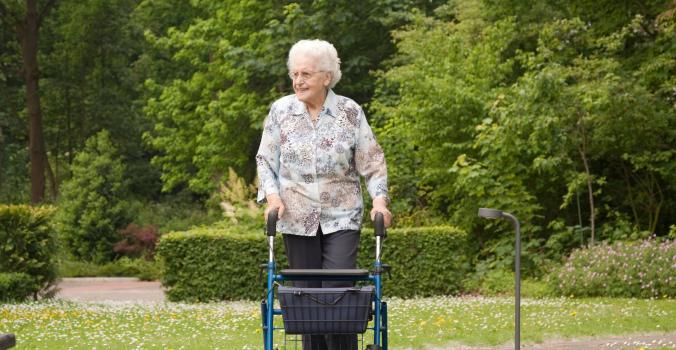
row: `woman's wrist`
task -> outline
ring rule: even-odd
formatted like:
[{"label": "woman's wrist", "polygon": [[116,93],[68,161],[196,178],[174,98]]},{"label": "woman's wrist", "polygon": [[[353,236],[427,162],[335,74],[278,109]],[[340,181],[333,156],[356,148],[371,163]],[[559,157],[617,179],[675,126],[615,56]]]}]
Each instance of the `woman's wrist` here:
[{"label": "woman's wrist", "polygon": [[378,196],[374,198],[372,202],[374,208],[377,207],[382,207],[387,208],[387,207],[389,204],[389,198],[388,198],[385,196]]},{"label": "woman's wrist", "polygon": [[278,193],[271,193],[267,195],[266,196],[266,201],[269,203],[267,204],[279,201],[281,201],[281,199]]}]

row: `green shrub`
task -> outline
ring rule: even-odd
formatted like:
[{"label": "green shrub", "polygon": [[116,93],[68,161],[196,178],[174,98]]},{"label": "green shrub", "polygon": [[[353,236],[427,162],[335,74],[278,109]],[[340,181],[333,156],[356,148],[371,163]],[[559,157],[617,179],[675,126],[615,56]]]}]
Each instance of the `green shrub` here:
[{"label": "green shrub", "polygon": [[[515,275],[513,271],[497,270],[491,270],[481,276],[475,274],[463,284],[469,294],[479,294],[485,296],[502,296],[506,295],[513,296],[515,293]],[[547,283],[541,280],[525,277],[522,271],[521,278],[521,297],[541,298],[553,295]]]},{"label": "green shrub", "polygon": [[659,241],[655,239],[649,239],[641,242],[617,242],[610,244],[605,242],[591,247],[575,250],[566,261],[564,265],[552,272],[549,276],[550,287],[557,293],[566,296],[598,296],[621,297],[676,297],[676,269],[674,269],[674,258],[676,254],[676,241],[672,240]]},{"label": "green shrub", "polygon": [[[243,233],[225,229],[199,229],[186,232],[173,232],[162,237],[158,246],[157,253],[162,263],[162,283],[167,289],[167,297],[173,301],[196,301],[254,299],[263,298],[265,291],[265,274],[260,274],[259,265],[267,261],[267,245],[262,229],[257,233],[247,232]],[[389,296],[409,297],[416,295],[422,296],[457,293],[462,291],[461,282],[470,270],[470,258],[472,254],[465,233],[453,227],[430,227],[428,228],[400,229],[390,230],[383,249],[382,261],[392,266],[391,279],[385,276],[384,293]],[[375,241],[371,230],[363,230],[361,237],[358,267],[369,268],[373,265]],[[276,241],[276,259],[278,268],[284,268],[287,264],[280,234]]]},{"label": "green shrub", "polygon": [[522,279],[521,294],[522,297],[533,298],[538,298],[551,297],[555,294],[550,287],[547,281],[543,280],[533,279],[527,278],[523,280]]},{"label": "green shrub", "polygon": [[184,190],[177,193],[162,194],[161,198],[156,202],[151,202],[136,200],[130,201],[129,209],[134,215],[134,222],[141,226],[156,225],[160,233],[189,230],[197,226],[207,225],[222,219],[222,214],[219,212],[207,210],[201,200],[196,200],[189,191]]},{"label": "green shrub", "polygon": [[[46,295],[52,292],[56,279],[55,250],[55,243],[54,234],[50,222],[54,209],[50,207],[32,207],[24,205],[0,205],[0,272],[7,273],[24,273],[32,278],[32,287],[31,292],[36,298],[39,293]],[[23,282],[11,282],[23,286]]]},{"label": "green shrub", "polygon": [[23,301],[31,295],[35,293],[35,284],[34,280],[30,275],[23,273],[4,273],[0,272],[0,301],[6,302],[7,301]]},{"label": "green shrub", "polygon": [[515,275],[513,271],[508,271],[498,269],[494,270],[491,270],[484,274],[484,276],[477,281],[478,286],[476,287],[474,291],[487,296],[501,295],[508,294],[513,294],[515,290]]},{"label": "green shrub", "polygon": [[100,263],[110,262],[114,258],[113,245],[121,239],[117,231],[124,227],[131,221],[127,208],[127,204],[123,199],[126,195],[126,184],[124,180],[124,166],[120,159],[116,158],[116,152],[110,139],[109,133],[104,130],[87,140],[84,150],[78,153],[72,166],[73,177],[63,184],[58,214],[59,229],[63,240],[69,251],[75,258]]},{"label": "green shrub", "polygon": [[160,269],[157,262],[139,258],[133,259],[123,257],[114,261],[104,264],[97,264],[89,262],[64,260],[59,263],[58,269],[60,277],[136,277],[142,280],[158,280],[160,277]]}]

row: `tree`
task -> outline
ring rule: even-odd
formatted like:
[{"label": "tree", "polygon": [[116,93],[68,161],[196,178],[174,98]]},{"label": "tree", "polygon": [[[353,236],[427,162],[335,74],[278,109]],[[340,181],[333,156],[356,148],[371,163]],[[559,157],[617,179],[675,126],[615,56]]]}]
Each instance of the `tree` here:
[{"label": "tree", "polygon": [[140,87],[145,77],[145,72],[134,65],[145,45],[142,30],[133,19],[136,2],[129,0],[114,0],[94,3],[68,0],[62,0],[45,24],[44,36],[48,43],[41,48],[44,77],[42,81],[45,122],[45,137],[50,158],[54,166],[57,183],[71,177],[70,168],[75,154],[83,148],[86,139],[102,129],[107,129],[118,144],[120,155],[124,157],[134,193],[141,197],[151,197],[159,192],[159,176],[149,164],[149,156],[143,146],[140,135],[152,125],[141,115],[140,105],[136,101],[141,97]]},{"label": "tree", "polygon": [[[586,9],[598,9],[597,4],[577,0],[568,5],[544,1],[531,8],[532,2],[515,0],[506,2],[486,1],[453,2],[436,10],[434,16],[419,16],[413,24],[395,33],[398,51],[385,71],[379,73],[375,100],[370,104],[376,115],[376,128],[387,154],[395,208],[418,221],[420,212],[431,212],[431,216],[442,216],[478,235],[482,264],[498,266],[511,262],[511,230],[503,223],[486,223],[476,220],[477,207],[496,207],[514,212],[524,222],[525,268],[536,271],[543,256],[557,257],[587,240],[628,239],[647,232],[666,235],[674,217],[675,180],[673,92],[667,92],[675,76],[673,8],[660,1],[645,7],[628,5],[630,17],[614,3],[602,2],[612,16],[607,19]],[[545,249],[548,244],[562,248],[555,252]],[[584,232],[584,240],[569,237]]]},{"label": "tree", "polygon": [[24,82],[21,73],[22,64],[19,44],[15,39],[14,29],[9,26],[0,17],[0,165],[0,203],[27,203],[30,199],[30,180],[27,176],[25,164],[29,164],[29,153],[26,149],[28,142],[28,132],[21,112],[25,108],[23,88]]},{"label": "tree", "polygon": [[76,258],[99,263],[110,261],[114,256],[113,245],[120,240],[118,230],[127,226],[131,220],[128,210],[128,203],[124,200],[128,197],[124,165],[116,155],[116,149],[111,140],[109,131],[104,130],[87,140],[85,148],[75,156],[72,168],[73,177],[64,183],[59,204],[57,216],[61,236],[69,251]]},{"label": "tree", "polygon": [[232,3],[198,3],[198,13],[205,14],[183,29],[171,29],[162,37],[146,34],[159,50],[164,48],[165,56],[172,57],[173,65],[181,68],[175,78],[150,79],[146,85],[151,95],[145,106],[145,114],[155,122],[154,129],[145,134],[145,141],[160,153],[153,158],[153,163],[160,167],[165,190],[187,185],[194,193],[205,194],[214,192],[229,166],[249,181],[253,180],[255,169],[254,159],[263,120],[272,101],[291,92],[285,66],[288,50],[295,41],[305,38],[321,38],[334,43],[342,58],[343,77],[335,92],[347,95],[362,103],[368,102],[373,93],[375,78],[369,75],[394,51],[388,31],[408,19],[401,14],[417,7],[426,10],[437,2],[397,1],[387,2],[371,0],[361,2],[345,1],[281,2],[277,1],[243,1]]},{"label": "tree", "polygon": [[[560,20],[542,28],[536,53],[529,53],[521,58],[527,71],[506,95],[494,102],[492,113],[497,123],[490,128],[484,128],[478,137],[491,138],[491,143],[477,145],[493,159],[512,153],[512,157],[519,153],[531,164],[531,176],[548,176],[565,182],[567,190],[559,207],[566,208],[579,191],[586,191],[589,201],[588,209],[592,243],[595,239],[596,219],[602,206],[596,199],[600,197],[616,211],[628,203],[636,220],[636,228],[652,232],[656,230],[670,177],[668,169],[673,166],[673,135],[670,131],[674,122],[666,102],[641,83],[641,75],[626,70],[621,59],[614,54],[628,42],[641,35],[636,29],[643,20],[639,17],[619,32],[597,38],[581,20]],[[635,204],[638,190],[646,205],[640,208]],[[515,136],[524,138],[521,147],[515,148],[512,141]],[[606,217],[613,216],[612,210],[605,213]],[[502,135],[497,138],[488,135]]]},{"label": "tree", "polygon": [[31,170],[31,203],[36,204],[42,202],[44,198],[45,184],[45,170],[50,170],[45,149],[45,143],[43,133],[42,113],[40,103],[39,84],[38,45],[40,27],[47,13],[54,4],[56,0],[48,0],[40,7],[37,0],[26,0],[24,9],[20,8],[18,2],[0,2],[0,15],[4,21],[14,26],[17,38],[21,45],[21,52],[23,59],[23,72],[26,90],[26,104],[29,121],[29,143]]},{"label": "tree", "polygon": [[[516,28],[513,20],[509,19],[491,24],[484,20],[481,4],[476,2],[463,2],[462,7],[446,10],[453,20],[449,21],[421,16],[411,25],[394,33],[399,51],[390,68],[380,74],[375,98],[371,105],[376,121],[379,138],[387,152],[394,201],[397,211],[405,213],[429,207],[444,216],[451,215],[466,228],[470,229],[475,221],[474,202],[465,202],[469,197],[457,191],[457,176],[450,169],[454,159],[462,156],[476,158],[477,154],[471,145],[477,126],[488,117],[486,106],[496,93],[497,89],[511,80],[513,75],[512,44],[516,37]],[[476,191],[482,191],[486,187],[478,187]]]}]

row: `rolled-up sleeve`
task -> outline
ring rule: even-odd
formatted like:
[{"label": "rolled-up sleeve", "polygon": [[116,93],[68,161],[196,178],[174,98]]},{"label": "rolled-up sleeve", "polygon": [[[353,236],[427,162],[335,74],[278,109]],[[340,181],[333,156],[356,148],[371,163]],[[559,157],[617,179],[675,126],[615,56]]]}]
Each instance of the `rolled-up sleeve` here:
[{"label": "rolled-up sleeve", "polygon": [[273,105],[270,110],[270,112],[265,120],[261,141],[256,157],[257,171],[259,179],[259,185],[258,189],[257,202],[261,203],[265,202],[266,196],[275,193],[279,193],[280,138],[280,129],[276,119]]},{"label": "rolled-up sleeve", "polygon": [[356,132],[355,164],[357,172],[365,178],[367,189],[372,199],[383,195],[389,203],[389,197],[387,183],[387,168],[383,150],[377,142],[362,110],[359,108],[359,123]]}]

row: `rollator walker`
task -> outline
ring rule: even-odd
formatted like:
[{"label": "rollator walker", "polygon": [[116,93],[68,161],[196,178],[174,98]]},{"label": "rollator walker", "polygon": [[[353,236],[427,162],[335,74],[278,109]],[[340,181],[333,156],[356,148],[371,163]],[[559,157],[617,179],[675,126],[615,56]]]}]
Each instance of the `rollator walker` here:
[{"label": "rollator walker", "polygon": [[[295,335],[294,343],[298,349],[299,335],[318,334],[361,334],[361,348],[364,349],[364,335],[367,330],[373,330],[373,343],[366,345],[366,350],[387,350],[387,303],[382,300],[382,272],[389,272],[390,266],[380,262],[382,243],[386,235],[383,214],[378,212],[375,217],[375,261],[371,270],[363,269],[282,269],[278,274],[274,257],[274,243],[278,215],[278,211],[271,211],[268,215],[266,231],[269,251],[267,264],[262,264],[261,269],[267,269],[267,289],[266,298],[261,302],[262,322],[262,330],[265,350],[273,350],[275,331],[284,331],[284,349],[286,349],[287,335]],[[362,287],[325,288],[307,288],[289,287],[282,285],[286,281],[300,281],[298,280],[343,281],[362,281]],[[274,326],[274,317],[282,315],[283,327]],[[275,308],[275,293],[279,299],[280,309]]]}]

